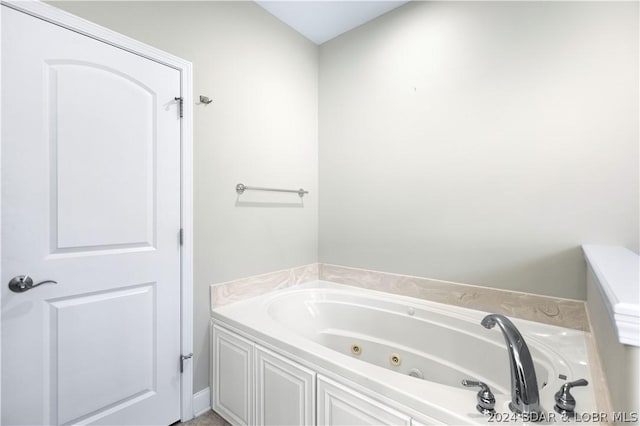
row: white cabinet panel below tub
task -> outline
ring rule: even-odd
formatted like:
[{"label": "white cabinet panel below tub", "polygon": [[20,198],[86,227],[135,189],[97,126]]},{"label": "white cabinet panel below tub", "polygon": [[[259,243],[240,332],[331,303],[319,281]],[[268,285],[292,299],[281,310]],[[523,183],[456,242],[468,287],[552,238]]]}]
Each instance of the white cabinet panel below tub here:
[{"label": "white cabinet panel below tub", "polygon": [[313,425],[315,421],[315,372],[257,345],[255,349],[256,363],[256,425]]},{"label": "white cabinet panel below tub", "polygon": [[212,328],[212,403],[212,408],[226,419],[235,425],[253,425],[253,377],[254,343],[215,325]]},{"label": "white cabinet panel below tub", "polygon": [[341,425],[349,426],[356,425],[411,425],[410,417],[338,383],[318,374],[317,381],[318,402],[317,407],[317,424],[334,426]]}]

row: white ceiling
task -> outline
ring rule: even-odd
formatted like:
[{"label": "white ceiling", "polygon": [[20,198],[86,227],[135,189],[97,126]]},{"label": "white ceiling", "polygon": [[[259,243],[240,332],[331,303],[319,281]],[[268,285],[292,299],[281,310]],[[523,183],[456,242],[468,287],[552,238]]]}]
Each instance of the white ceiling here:
[{"label": "white ceiling", "polygon": [[408,2],[401,0],[361,1],[355,0],[333,1],[295,0],[285,1],[256,0],[257,4],[316,44],[321,44],[337,36],[369,21]]}]

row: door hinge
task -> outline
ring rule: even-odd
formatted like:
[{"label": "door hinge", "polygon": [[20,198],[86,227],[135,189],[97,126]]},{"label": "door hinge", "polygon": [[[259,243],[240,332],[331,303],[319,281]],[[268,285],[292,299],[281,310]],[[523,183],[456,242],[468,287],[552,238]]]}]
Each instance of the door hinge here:
[{"label": "door hinge", "polygon": [[182,228],[180,228],[179,233],[179,242],[180,246],[183,246],[184,240],[184,233]]},{"label": "door hinge", "polygon": [[179,117],[182,118],[183,118],[183,106],[184,100],[183,102],[183,97],[175,97],[174,100],[178,102],[179,106]]},{"label": "door hinge", "polygon": [[180,372],[183,373],[184,371],[184,361],[193,357],[193,353],[189,353],[188,355],[181,355],[180,358]]}]

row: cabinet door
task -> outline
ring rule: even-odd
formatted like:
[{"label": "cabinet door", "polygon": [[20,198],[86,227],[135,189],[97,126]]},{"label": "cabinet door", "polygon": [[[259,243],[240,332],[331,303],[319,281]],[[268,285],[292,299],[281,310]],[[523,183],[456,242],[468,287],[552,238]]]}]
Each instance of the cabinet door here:
[{"label": "cabinet door", "polygon": [[317,411],[317,425],[343,425],[348,426],[359,425],[410,425],[411,418],[356,391],[318,374],[317,385],[318,398]]},{"label": "cabinet door", "polygon": [[253,353],[254,347],[253,343],[217,325],[212,325],[212,366],[211,370],[212,398],[212,408],[230,422],[235,425],[250,425],[254,424],[253,415]]},{"label": "cabinet door", "polygon": [[315,421],[315,372],[261,347],[256,346],[256,425],[313,425]]}]

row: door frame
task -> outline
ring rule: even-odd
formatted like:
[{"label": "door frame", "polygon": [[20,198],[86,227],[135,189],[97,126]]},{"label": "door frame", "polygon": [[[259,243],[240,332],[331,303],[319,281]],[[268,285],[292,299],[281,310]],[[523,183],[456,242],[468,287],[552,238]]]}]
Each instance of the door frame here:
[{"label": "door frame", "polygon": [[[193,354],[193,172],[193,124],[192,63],[108,29],[37,0],[24,1],[10,0],[0,0],[0,4],[78,33],[178,70],[180,74],[180,95],[183,99],[183,117],[181,121],[181,204],[180,208],[182,235],[181,258],[181,323],[180,327],[181,355]],[[181,402],[181,421],[187,421],[193,418],[193,357],[184,361],[184,370],[181,376],[180,394]],[[3,252],[0,239],[0,254]],[[0,398],[0,413],[2,408]],[[0,19],[2,14],[0,6]]]}]

